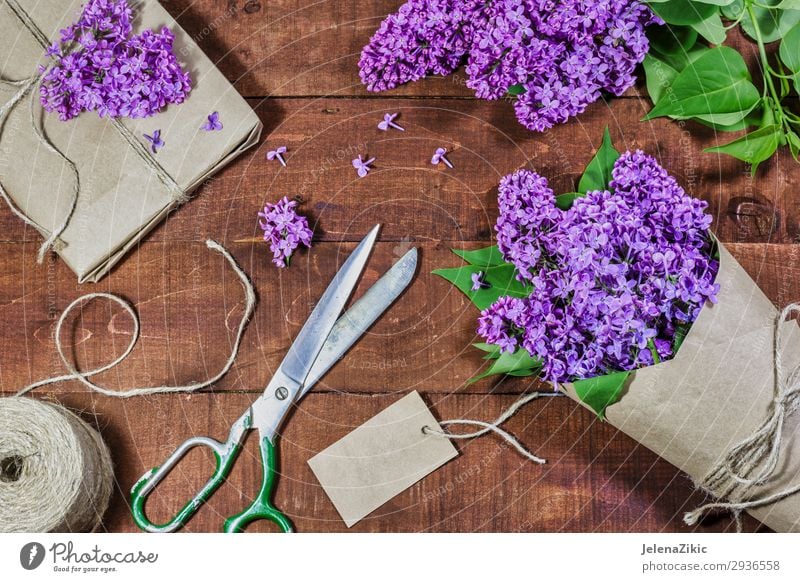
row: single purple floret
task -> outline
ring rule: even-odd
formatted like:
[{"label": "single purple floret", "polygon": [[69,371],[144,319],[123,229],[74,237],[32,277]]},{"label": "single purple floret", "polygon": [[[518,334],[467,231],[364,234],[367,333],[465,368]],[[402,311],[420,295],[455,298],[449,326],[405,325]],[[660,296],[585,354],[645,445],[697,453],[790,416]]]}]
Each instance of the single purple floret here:
[{"label": "single purple floret", "polygon": [[614,165],[608,190],[592,191],[577,199],[566,212],[555,206],[555,197],[546,180],[530,170],[520,170],[501,179],[499,190],[499,215],[496,226],[498,246],[506,261],[515,265],[518,279],[533,287],[528,298],[502,298],[481,313],[477,331],[489,342],[509,352],[521,347],[542,361],[544,379],[558,383],[654,364],[653,351],[661,361],[671,358],[676,334],[685,333],[707,301],[714,302],[720,286],[714,282],[720,264],[713,254],[713,240],[709,231],[711,216],[706,212],[707,204],[686,194],[674,178],[651,157],[638,150],[623,153]]},{"label": "single purple floret", "polygon": [[161,138],[161,130],[155,130],[152,135],[143,134],[146,139],[151,143],[151,149],[154,154],[162,147],[166,144]]},{"label": "single purple floret", "polygon": [[288,267],[291,256],[301,243],[310,249],[313,233],[308,224],[307,218],[296,213],[297,202],[284,197],[275,204],[267,203],[263,211],[258,213],[260,226],[264,232],[264,240],[270,243],[270,249],[273,254],[273,263],[280,268]]},{"label": "single purple floret", "polygon": [[375,161],[375,157],[363,160],[361,155],[359,154],[357,158],[352,161],[352,165],[357,171],[358,176],[362,178],[366,176],[372,168],[369,166]]},{"label": "single purple floret", "polygon": [[475,291],[482,289],[490,288],[491,286],[485,279],[485,274],[481,271],[474,273],[471,276],[472,286],[470,290]]},{"label": "single purple floret", "polygon": [[223,129],[223,126],[219,119],[219,114],[216,110],[212,114],[208,115],[207,121],[201,128],[202,130],[207,131],[219,131]]}]

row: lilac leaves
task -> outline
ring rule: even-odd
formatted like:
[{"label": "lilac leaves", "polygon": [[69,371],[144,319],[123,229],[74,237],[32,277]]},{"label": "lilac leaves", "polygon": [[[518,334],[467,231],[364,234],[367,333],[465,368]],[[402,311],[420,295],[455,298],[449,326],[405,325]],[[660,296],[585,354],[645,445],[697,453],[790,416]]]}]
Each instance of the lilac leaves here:
[{"label": "lilac leaves", "polygon": [[650,48],[643,29],[649,24],[661,21],[639,0],[600,0],[589,2],[574,0],[555,3],[550,0],[409,0],[397,13],[388,17],[363,50],[359,63],[361,79],[370,91],[383,91],[431,74],[449,74],[466,59],[467,84],[480,99],[499,99],[507,95],[516,96],[515,107],[519,121],[530,130],[542,131],[581,112],[604,93],[620,95],[635,82],[634,70]]},{"label": "lilac leaves", "polygon": [[84,6],[77,22],[62,31],[60,41],[49,48],[47,54],[56,60],[44,73],[40,89],[41,104],[47,112],[57,112],[62,122],[71,119],[86,111],[96,111],[100,117],[113,117],[142,118],[152,116],[169,104],[183,103],[191,89],[190,75],[182,70],[173,52],[174,35],[166,26],[159,32],[148,30],[132,36],[132,12],[126,0],[89,0]]}]

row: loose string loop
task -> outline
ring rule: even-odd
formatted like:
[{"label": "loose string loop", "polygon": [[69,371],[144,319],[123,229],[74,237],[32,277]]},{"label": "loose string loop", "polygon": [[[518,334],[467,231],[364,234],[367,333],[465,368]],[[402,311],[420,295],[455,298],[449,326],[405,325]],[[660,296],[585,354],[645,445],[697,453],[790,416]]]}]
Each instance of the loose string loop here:
[{"label": "loose string loop", "polygon": [[[39,387],[64,381],[77,380],[92,390],[107,396],[126,398],[143,395],[183,392],[193,392],[214,384],[230,370],[238,354],[243,334],[255,308],[256,296],[252,284],[247,276],[227,250],[213,240],[206,240],[208,248],[222,254],[237,275],[245,291],[246,301],[245,309],[238,327],[231,352],[228,359],[220,371],[214,376],[201,382],[196,382],[180,386],[161,386],[134,388],[126,390],[108,389],[93,382],[88,378],[113,368],[126,359],[137,343],[140,333],[140,322],[134,307],[123,299],[113,294],[100,292],[90,293],[77,298],[64,310],[58,320],[55,332],[55,343],[60,358],[69,373],[40,380],[29,385],[17,392],[17,396],[23,395]],[[72,311],[77,307],[87,302],[99,298],[106,299],[120,305],[130,316],[134,324],[134,329],[128,346],[122,354],[109,363],[89,371],[81,371],[67,358],[61,339],[62,327]]]}]

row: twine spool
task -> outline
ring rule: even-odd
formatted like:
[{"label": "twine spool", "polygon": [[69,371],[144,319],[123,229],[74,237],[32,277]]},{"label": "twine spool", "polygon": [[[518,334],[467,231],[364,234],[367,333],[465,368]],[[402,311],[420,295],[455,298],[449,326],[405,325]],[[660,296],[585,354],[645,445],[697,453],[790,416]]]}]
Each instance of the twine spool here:
[{"label": "twine spool", "polygon": [[77,532],[94,530],[98,527],[108,506],[113,487],[113,469],[109,451],[99,433],[70,411],[56,404],[19,397],[0,398],[0,532]]}]

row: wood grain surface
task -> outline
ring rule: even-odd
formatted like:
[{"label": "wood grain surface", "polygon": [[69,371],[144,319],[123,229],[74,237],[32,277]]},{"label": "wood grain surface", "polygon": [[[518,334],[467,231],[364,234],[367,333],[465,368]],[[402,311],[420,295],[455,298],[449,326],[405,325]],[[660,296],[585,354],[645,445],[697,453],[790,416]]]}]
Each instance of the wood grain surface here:
[{"label": "wood grain surface", "polygon": [[[233,370],[210,392],[119,400],[89,393],[77,383],[66,383],[35,395],[68,405],[101,430],[113,453],[118,485],[103,527],[109,531],[136,531],[128,509],[128,491],[135,480],[191,435],[225,436],[230,425],[263,388],[339,263],[375,222],[385,226],[359,290],[363,290],[412,245],[421,248],[421,263],[414,284],[295,410],[281,440],[281,474],[276,501],[293,519],[299,531],[343,531],[344,526],[305,461],[414,388],[440,418],[492,419],[521,393],[543,387],[525,378],[466,382],[483,364],[474,348],[476,311],[449,284],[431,274],[432,269],[460,264],[449,248],[476,248],[491,243],[496,212],[496,186],[501,176],[523,165],[547,175],[556,191],[570,191],[608,125],[617,148],[640,148],[659,158],[689,192],[708,201],[718,236],[776,305],[799,299],[800,197],[796,192],[800,169],[785,151],[763,166],[754,180],[740,162],[701,151],[731,138],[707,128],[662,120],[639,122],[650,105],[641,86],[608,103],[598,102],[576,119],[543,134],[530,133],[516,122],[510,103],[476,101],[465,86],[463,69],[447,78],[428,79],[384,94],[368,94],[358,81],[357,56],[383,17],[401,1],[171,0],[163,3],[257,111],[265,125],[263,141],[201,187],[190,203],[177,210],[108,276],[94,286],[77,286],[75,276],[57,259],[35,265],[39,236],[4,209],[0,214],[0,389],[5,395],[33,380],[63,372],[52,341],[57,316],[76,296],[93,290],[116,292],[137,306],[143,335],[129,359],[96,381],[115,388],[201,380],[215,374],[227,358],[244,303],[241,286],[222,258],[204,247],[207,237],[223,243],[251,276],[260,300]],[[530,404],[508,423],[508,428],[549,464],[531,465],[492,436],[457,444],[461,455],[351,528],[358,531],[688,531],[681,514],[703,500],[684,474],[565,398],[552,398]],[[127,347],[133,326],[122,311],[97,301],[70,322],[62,339],[82,369],[108,361]],[[286,195],[299,199],[316,232],[313,250],[300,252],[286,271],[272,267],[255,216],[264,203]],[[250,442],[231,480],[191,522],[188,531],[218,531],[225,517],[245,507],[261,482],[255,442]],[[197,451],[173,473],[149,505],[156,519],[176,510],[211,472],[211,460]],[[379,132],[376,127],[384,112],[398,112],[406,132]],[[350,161],[359,154],[377,158],[372,173],[358,180]],[[431,166],[430,155],[439,146],[447,147],[455,169]],[[692,530],[731,531],[729,519],[712,517]],[[288,146],[287,168],[264,158],[278,144]],[[748,517],[744,525],[748,531],[764,529]],[[250,530],[269,531],[271,526],[256,523]]]}]

